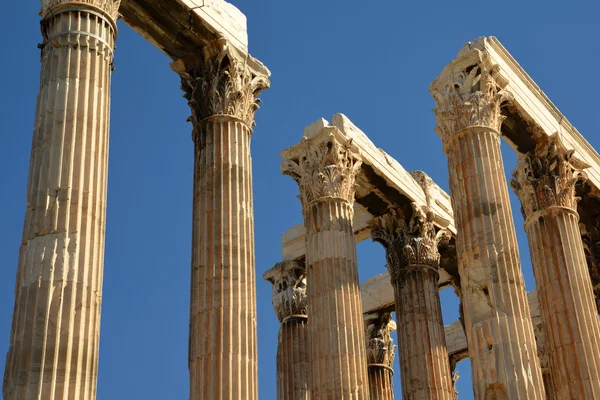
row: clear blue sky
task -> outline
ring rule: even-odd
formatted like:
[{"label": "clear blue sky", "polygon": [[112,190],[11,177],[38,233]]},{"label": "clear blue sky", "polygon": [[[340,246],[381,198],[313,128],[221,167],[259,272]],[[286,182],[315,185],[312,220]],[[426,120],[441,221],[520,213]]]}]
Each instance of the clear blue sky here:
[{"label": "clear blue sky", "polygon": [[[259,277],[281,259],[280,236],[286,229],[302,221],[296,183],[279,173],[279,151],[299,141],[304,127],[320,117],[328,118],[340,111],[353,120],[376,144],[398,160],[408,170],[422,169],[447,191],[447,163],[434,129],[433,101],[428,92],[428,85],[465,43],[479,36],[495,35],[567,117],[596,148],[600,148],[598,122],[600,83],[599,6],[576,1],[432,2],[329,0],[315,1],[241,0],[234,2],[248,17],[250,51],[272,70],[272,88],[263,94],[252,144],[255,203],[256,260],[258,280],[259,384],[261,400],[275,399],[275,358],[278,324],[271,305],[271,287]],[[187,358],[191,227],[192,150],[191,127],[185,120],[190,113],[180,91],[178,77],[168,68],[169,59],[121,22],[113,83],[107,230],[98,393],[99,400],[144,399],[175,400],[188,398]],[[39,83],[39,1],[5,1],[0,34],[3,39],[0,96],[2,144],[0,148],[0,359],[0,376],[4,373],[4,356],[8,349],[17,261],[25,207],[25,195],[36,97]],[[358,246],[361,281],[384,271],[384,252],[377,243],[365,242]],[[517,229],[528,291],[534,287],[522,220],[516,212]],[[443,291],[442,300],[446,324],[457,318],[457,302],[451,291]],[[468,361],[459,364],[461,399],[472,399]],[[505,164],[509,173],[515,165],[515,155],[504,145]],[[399,371],[396,366],[395,387],[400,399]],[[518,209],[513,195],[513,209]]]}]

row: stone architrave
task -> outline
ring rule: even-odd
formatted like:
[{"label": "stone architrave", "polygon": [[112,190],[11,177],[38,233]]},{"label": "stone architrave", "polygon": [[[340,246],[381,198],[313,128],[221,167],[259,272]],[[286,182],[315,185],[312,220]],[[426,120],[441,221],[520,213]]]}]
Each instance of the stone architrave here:
[{"label": "stone architrave", "polygon": [[262,276],[273,285],[272,301],[277,317],[281,324],[278,338],[277,361],[277,400],[310,400],[310,395],[308,383],[310,366],[309,353],[306,283],[306,270],[303,264],[296,261],[284,261],[277,264]]},{"label": "stone architrave", "polygon": [[454,396],[448,356],[438,288],[440,254],[438,250],[438,243],[444,235],[443,229],[436,232],[431,213],[426,207],[422,208],[413,202],[411,211],[393,210],[383,216],[375,218],[371,224],[371,233],[373,240],[381,243],[386,249],[387,266],[390,274],[395,296],[400,363],[403,398],[418,400],[434,399],[453,400]]},{"label": "stone architrave", "polygon": [[171,67],[182,76],[182,88],[192,112],[194,151],[194,178],[191,295],[189,357],[190,387],[190,400],[211,399],[243,399],[256,400],[258,395],[256,316],[256,289],[254,243],[254,224],[250,143],[259,93],[269,87],[269,71],[257,61],[245,54],[241,54],[222,39],[206,47],[197,60],[176,60]]},{"label": "stone architrave", "polygon": [[436,132],[440,135],[448,161],[451,195],[457,231],[456,245],[461,283],[465,327],[469,345],[475,399],[491,399],[531,400],[544,398],[544,388],[521,268],[514,224],[500,149],[500,128],[504,119],[500,111],[501,104],[512,97],[501,87],[505,83],[496,78],[498,68],[490,63],[487,54],[481,52],[475,65],[450,64],[432,84],[430,90],[436,102],[435,114],[437,122]]},{"label": "stone architrave", "polygon": [[588,166],[572,156],[575,151],[568,151],[562,144],[558,133],[542,137],[534,150],[520,158],[511,183],[521,202],[529,244],[546,341],[544,345],[550,362],[550,369],[557,399],[589,399],[600,398],[600,325],[580,231],[575,185],[585,179],[582,169]]},{"label": "stone architrave", "polygon": [[352,225],[356,175],[361,165],[358,153],[337,128],[330,127],[309,138],[304,138],[303,142],[283,152],[282,172],[292,177],[299,185],[306,232],[306,259],[308,288],[309,334],[311,367],[310,384],[312,399],[369,399],[368,381],[364,329],[355,244]]},{"label": "stone architrave", "polygon": [[366,342],[367,350],[367,362],[369,381],[370,400],[393,400],[394,398],[392,378],[393,374],[393,364],[395,356],[395,347],[391,334],[396,329],[396,325],[392,318],[391,313],[387,312],[380,312],[375,314],[371,314],[365,317]]},{"label": "stone architrave", "polygon": [[12,328],[4,378],[3,395],[6,400],[29,399],[95,399],[97,386],[100,316],[104,254],[111,75],[117,30],[116,23],[119,0],[42,0],[42,34],[41,75],[32,146],[27,194],[27,205],[18,267]]}]

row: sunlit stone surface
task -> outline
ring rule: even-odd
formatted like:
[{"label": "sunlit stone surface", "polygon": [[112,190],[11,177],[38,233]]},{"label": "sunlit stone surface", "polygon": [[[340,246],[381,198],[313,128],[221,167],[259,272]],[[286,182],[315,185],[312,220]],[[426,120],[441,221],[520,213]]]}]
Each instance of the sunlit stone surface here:
[{"label": "sunlit stone surface", "polygon": [[[408,172],[341,113],[306,127],[302,142],[284,151],[282,170],[298,183],[305,222],[283,234],[282,261],[263,275],[273,286],[273,303],[280,325],[277,361],[278,399],[392,399],[394,354],[392,310],[396,310],[402,390],[406,399],[454,399],[455,363],[470,356],[475,399],[600,399],[600,324],[598,320],[600,285],[600,156],[543,93],[496,38],[490,37],[468,42],[432,84],[437,126],[449,164],[450,197],[422,171]],[[41,75],[33,138],[24,228],[17,273],[14,314],[3,387],[4,399],[96,399],[104,247],[111,79],[116,36],[116,20],[120,18],[172,59],[191,112],[194,152],[194,186],[189,358],[190,399],[258,399],[258,365],[251,141],[260,92],[269,87],[270,70],[249,54],[246,18],[235,6],[221,0],[42,0]],[[512,185],[521,202],[536,281],[536,292],[525,293],[500,146],[503,137],[520,156]],[[388,272],[359,285],[355,243],[371,237],[385,245]],[[461,319],[443,328],[438,290],[451,285],[461,300]]]}]

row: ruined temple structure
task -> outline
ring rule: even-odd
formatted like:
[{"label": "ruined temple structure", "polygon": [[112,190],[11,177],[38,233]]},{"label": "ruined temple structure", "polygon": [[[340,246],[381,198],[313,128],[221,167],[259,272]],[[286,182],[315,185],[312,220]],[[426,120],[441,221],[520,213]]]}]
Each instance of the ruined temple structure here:
[{"label": "ruined temple structure", "polygon": [[[337,113],[330,122],[322,118],[304,129],[299,143],[283,151],[281,169],[298,183],[305,222],[288,230],[282,237],[283,262],[294,262],[306,269],[307,323],[311,359],[306,364],[311,398],[392,399],[391,339],[390,312],[395,312],[402,399],[456,399],[456,364],[467,357],[471,359],[474,398],[478,400],[549,399],[600,399],[600,324],[598,320],[600,269],[600,156],[539,89],[495,37],[467,42],[429,87],[435,103],[436,132],[441,139],[448,162],[450,192],[449,196],[422,171],[407,172],[398,162],[376,146],[345,116]],[[537,290],[526,294],[505,172],[499,146],[504,138],[520,158],[510,183],[522,205]],[[353,242],[371,239],[385,247],[388,272],[372,278],[358,288],[355,246]],[[453,287],[461,302],[461,319],[445,327],[442,322],[439,289]],[[362,314],[367,327],[364,333],[355,330]],[[279,397],[287,399],[310,398],[297,392]],[[354,343],[365,341],[366,355]],[[358,361],[368,368],[367,380],[363,368],[357,368]],[[278,370],[288,370],[291,366],[278,366]]]},{"label": "ruined temple structure", "polygon": [[[438,134],[449,163],[449,196],[423,171],[409,172],[377,146],[343,114],[305,127],[300,142],[283,151],[281,170],[298,184],[304,223],[289,229],[282,237],[282,260],[262,276],[273,285],[273,303],[280,326],[277,354],[277,395],[279,399],[394,399],[393,384],[401,384],[404,399],[456,399],[456,363],[471,358],[474,396],[477,400],[600,399],[600,156],[540,90],[496,38],[490,37],[467,43],[430,86]],[[261,91],[270,88],[270,70],[249,54],[245,15],[223,0],[42,0],[41,78],[32,147],[25,220],[18,267],[14,312],[3,390],[4,400],[96,399],[105,230],[111,75],[119,17],[172,59],[171,69],[181,77],[181,87],[189,107],[194,153],[194,181],[189,350],[190,399],[258,399],[256,303],[256,277],[250,141]],[[500,145],[504,138],[520,158],[510,183],[521,202],[537,289],[526,294]],[[359,285],[355,243],[370,238],[385,248],[387,272]],[[461,319],[444,327],[438,290],[452,286],[461,300]],[[400,371],[392,370],[395,357],[399,360]]]}]

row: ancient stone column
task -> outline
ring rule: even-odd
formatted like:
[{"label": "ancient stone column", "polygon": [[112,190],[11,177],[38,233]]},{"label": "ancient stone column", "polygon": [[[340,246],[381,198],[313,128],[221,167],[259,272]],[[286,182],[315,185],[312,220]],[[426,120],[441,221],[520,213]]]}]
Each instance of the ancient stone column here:
[{"label": "ancient stone column", "polygon": [[369,382],[370,400],[393,400],[394,398],[392,379],[393,373],[393,364],[395,356],[395,347],[391,334],[396,329],[396,325],[389,312],[380,312],[368,315],[365,319],[368,376]]},{"label": "ancient stone column", "polygon": [[249,56],[239,54],[222,41],[206,48],[198,60],[175,61],[171,67],[182,75],[182,86],[192,112],[194,151],[194,181],[189,365],[190,377],[190,400],[211,399],[257,399],[256,283],[255,278],[253,200],[250,141],[259,92],[269,86],[267,69]]},{"label": "ancient stone column", "polygon": [[110,84],[119,0],[81,0],[63,1],[43,0],[42,7],[41,79],[34,128],[27,195],[27,206],[15,290],[15,302],[9,351],[7,356],[3,390],[4,399],[95,399],[97,382],[101,299],[103,270],[109,128]]},{"label": "ancient stone column", "polygon": [[572,156],[575,151],[566,151],[557,133],[551,136],[542,137],[534,150],[520,159],[514,174],[515,179],[511,183],[521,201],[528,238],[545,336],[545,348],[548,354],[556,399],[587,399],[600,398],[600,325],[580,232],[575,191],[576,182],[585,179],[581,170],[587,166]]},{"label": "ancient stone column", "polygon": [[398,327],[398,338],[403,398],[417,400],[434,399],[453,400],[454,396],[440,303],[438,284],[440,255],[438,249],[438,241],[444,233],[443,229],[437,233],[432,221],[430,212],[413,203],[411,211],[394,210],[373,220],[371,233],[373,240],[380,242],[386,248],[387,264],[394,289]]},{"label": "ancient stone column", "polygon": [[500,112],[501,103],[511,97],[500,86],[495,67],[491,66],[484,54],[480,54],[478,65],[450,65],[430,87],[438,108],[434,110],[438,125],[436,132],[441,136],[448,161],[451,195],[457,231],[456,245],[459,264],[465,325],[471,361],[475,399],[544,399],[544,389],[521,268],[514,225],[500,148],[500,129],[503,119]]},{"label": "ancient stone column", "polygon": [[369,399],[366,351],[355,243],[352,225],[356,175],[361,165],[357,152],[335,127],[320,133],[283,152],[282,172],[293,177],[299,185],[306,231],[306,251],[308,310],[310,316],[309,333],[311,369],[310,384],[312,399]]},{"label": "ancient stone column", "polygon": [[277,400],[305,400],[310,399],[309,384],[309,374],[310,366],[308,332],[307,321],[306,270],[303,264],[295,261],[287,261],[278,263],[264,274],[262,277],[273,284],[273,304],[278,318],[281,324],[278,340],[277,357]]}]

